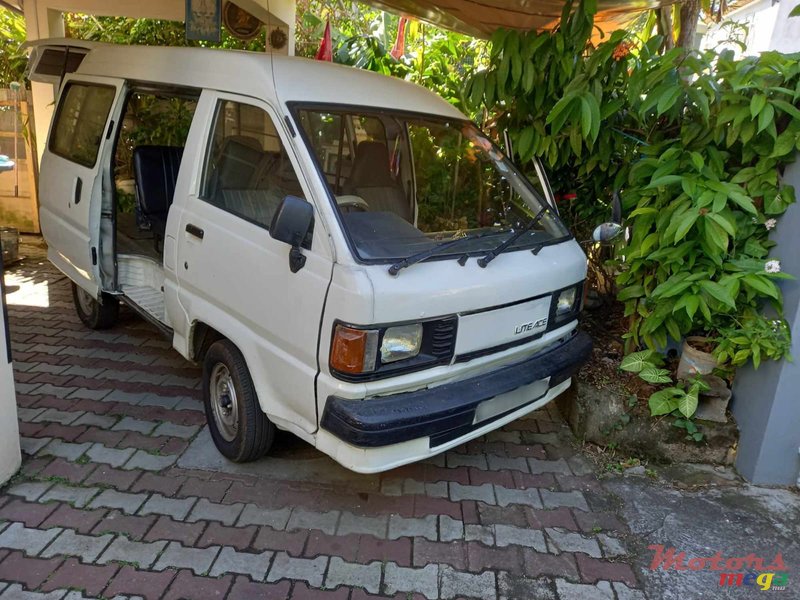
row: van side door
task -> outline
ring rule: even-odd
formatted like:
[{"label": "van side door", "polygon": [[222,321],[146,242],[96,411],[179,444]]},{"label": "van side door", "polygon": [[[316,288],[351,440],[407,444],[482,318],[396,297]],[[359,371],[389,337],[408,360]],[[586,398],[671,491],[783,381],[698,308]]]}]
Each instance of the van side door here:
[{"label": "van side door", "polygon": [[[251,98],[204,90],[195,115],[195,123],[207,122],[203,152],[198,151],[198,184],[182,203],[177,229],[176,275],[179,302],[190,323],[203,322],[235,343],[246,359],[262,409],[282,428],[311,434],[317,427],[315,383],[321,314],[332,272],[332,259],[327,237],[318,219],[312,238],[304,246],[305,266],[294,274],[290,270],[288,245],[273,239],[268,232],[273,216],[284,196],[291,195],[311,201],[311,190],[297,159],[283,120],[267,103]],[[177,217],[171,214],[170,227]]]},{"label": "van side door", "polygon": [[99,264],[102,250],[100,243],[103,195],[113,193],[110,161],[113,150],[114,130],[124,103],[125,81],[121,79],[85,76],[68,76],[63,84],[41,163],[39,183],[41,228],[48,245],[48,258],[65,274],[93,296],[97,295],[100,287]]}]

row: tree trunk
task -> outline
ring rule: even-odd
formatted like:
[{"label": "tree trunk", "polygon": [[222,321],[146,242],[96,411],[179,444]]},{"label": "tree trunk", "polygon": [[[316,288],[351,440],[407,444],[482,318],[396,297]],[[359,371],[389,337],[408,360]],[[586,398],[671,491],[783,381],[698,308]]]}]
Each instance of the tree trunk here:
[{"label": "tree trunk", "polygon": [[677,46],[688,50],[695,47],[695,35],[700,12],[700,4],[699,0],[684,0],[681,6],[680,13],[680,32],[676,44]]},{"label": "tree trunk", "polygon": [[674,39],[671,6],[665,6],[657,9],[657,30],[659,34],[663,36],[662,50],[665,52],[668,51],[674,47]]}]

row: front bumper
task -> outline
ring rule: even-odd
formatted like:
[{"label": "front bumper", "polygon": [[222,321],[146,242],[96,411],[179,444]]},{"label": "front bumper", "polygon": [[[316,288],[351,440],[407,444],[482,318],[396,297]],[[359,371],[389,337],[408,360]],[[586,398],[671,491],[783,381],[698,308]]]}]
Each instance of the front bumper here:
[{"label": "front bumper", "polygon": [[[505,366],[487,374],[426,389],[361,400],[344,399],[333,395],[328,397],[321,421],[322,428],[348,444],[361,448],[378,448],[426,437],[430,438],[430,447],[443,445],[516,411],[546,395],[548,391],[571,377],[589,358],[592,346],[591,338],[587,334],[580,332],[568,340],[555,346],[551,346],[520,362]],[[523,403],[476,422],[476,412],[481,404],[494,398],[550,377],[542,392]]]}]

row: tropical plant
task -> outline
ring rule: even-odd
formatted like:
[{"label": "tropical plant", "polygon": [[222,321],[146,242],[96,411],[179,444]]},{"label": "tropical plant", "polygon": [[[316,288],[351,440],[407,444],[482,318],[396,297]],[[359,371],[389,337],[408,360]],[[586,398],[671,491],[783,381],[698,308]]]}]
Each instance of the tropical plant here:
[{"label": "tropical plant", "polygon": [[26,39],[24,16],[0,6],[0,87],[5,88],[9,87],[12,82],[24,82],[24,74],[27,64],[27,56],[20,46]]}]

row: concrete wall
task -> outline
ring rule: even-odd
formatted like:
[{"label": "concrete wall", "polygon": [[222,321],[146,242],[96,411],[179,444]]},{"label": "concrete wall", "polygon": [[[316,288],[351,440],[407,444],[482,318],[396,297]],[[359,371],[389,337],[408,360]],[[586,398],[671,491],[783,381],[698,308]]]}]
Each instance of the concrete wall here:
[{"label": "concrete wall", "polygon": [[0,252],[0,485],[8,480],[19,468],[21,461],[20,447],[15,394],[7,327],[8,323],[5,301],[5,287],[2,280],[2,255]]},{"label": "concrete wall", "polygon": [[[734,50],[737,56],[754,56],[764,51],[773,50],[788,53],[800,51],[800,18],[789,18],[788,14],[800,0],[758,0],[727,14],[721,23],[708,28],[701,43],[703,49],[721,50],[725,48]],[[748,28],[747,35],[741,39],[747,46],[743,52],[737,45],[723,43],[730,35],[732,22],[743,24]]]},{"label": "concrete wall", "polygon": [[[757,371],[750,366],[739,370],[734,381],[732,410],[741,431],[736,464],[741,474],[753,483],[789,485],[797,485],[800,474],[800,342],[800,280],[781,280],[779,284],[783,292],[785,316],[792,328],[792,354],[795,361],[764,361]],[[782,270],[800,278],[800,239],[796,233],[800,228],[800,206],[794,204],[784,213],[772,238],[778,243],[770,254],[781,261]],[[785,171],[784,181],[800,191],[800,159]]]}]

